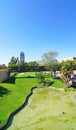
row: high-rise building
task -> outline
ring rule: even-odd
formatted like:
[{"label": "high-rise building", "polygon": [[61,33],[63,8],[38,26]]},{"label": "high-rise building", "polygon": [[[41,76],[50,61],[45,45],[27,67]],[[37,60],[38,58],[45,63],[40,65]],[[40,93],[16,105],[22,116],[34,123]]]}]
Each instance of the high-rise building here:
[{"label": "high-rise building", "polygon": [[24,52],[21,52],[20,55],[20,61],[25,62],[25,56]]}]

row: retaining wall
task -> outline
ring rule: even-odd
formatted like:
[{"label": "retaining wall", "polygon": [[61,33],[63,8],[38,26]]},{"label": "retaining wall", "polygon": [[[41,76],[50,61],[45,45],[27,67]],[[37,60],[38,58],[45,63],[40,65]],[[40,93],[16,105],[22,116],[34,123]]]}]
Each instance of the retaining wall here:
[{"label": "retaining wall", "polygon": [[8,79],[9,75],[8,70],[4,69],[1,69],[0,72],[0,82],[4,81],[4,80]]}]

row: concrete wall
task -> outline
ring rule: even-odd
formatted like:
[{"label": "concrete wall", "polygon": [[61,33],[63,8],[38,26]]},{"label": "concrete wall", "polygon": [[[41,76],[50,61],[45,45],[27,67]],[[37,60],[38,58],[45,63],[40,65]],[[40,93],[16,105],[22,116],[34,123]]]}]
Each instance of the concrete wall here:
[{"label": "concrete wall", "polygon": [[8,79],[8,70],[2,69],[0,71],[0,82],[4,81],[4,80]]}]

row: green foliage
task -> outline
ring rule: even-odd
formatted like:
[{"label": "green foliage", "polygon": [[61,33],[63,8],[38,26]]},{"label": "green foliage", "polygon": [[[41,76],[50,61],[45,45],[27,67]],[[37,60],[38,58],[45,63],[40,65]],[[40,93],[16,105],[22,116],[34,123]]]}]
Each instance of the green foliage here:
[{"label": "green foliage", "polygon": [[18,58],[12,57],[9,63],[10,64],[17,64],[18,62]]},{"label": "green foliage", "polygon": [[45,79],[45,78],[42,72],[38,72],[38,74],[36,71],[36,78],[38,79],[38,83],[43,83]]},{"label": "green foliage", "polygon": [[38,63],[36,61],[32,61],[27,63],[28,62],[24,63],[24,61],[19,61],[18,58],[12,57],[10,60],[9,65],[8,63],[8,68],[12,71],[17,71],[21,72],[28,71],[38,71],[39,69]]},{"label": "green foliage", "polygon": [[30,61],[32,62],[28,62],[27,64],[29,71],[38,71],[39,70],[39,66],[37,62],[35,61]]},{"label": "green foliage", "polygon": [[24,72],[25,70],[25,65],[24,61],[20,61],[18,64],[18,71],[20,72]]},{"label": "green foliage", "polygon": [[46,64],[50,64],[50,62],[54,62],[58,53],[54,51],[49,51],[51,52],[45,53],[43,54],[42,59],[43,63]]},{"label": "green foliage", "polygon": [[62,65],[66,63],[69,64],[70,64],[71,67],[74,71],[76,68],[76,59],[73,59],[73,60],[61,61],[63,62],[59,63],[59,67],[60,69]]},{"label": "green foliage", "polygon": [[43,85],[46,86],[50,86],[55,82],[50,80],[45,80],[44,82],[43,80]]},{"label": "green foliage", "polygon": [[8,68],[11,70],[16,70],[17,72],[18,68],[18,62],[19,62],[18,58],[12,57],[10,60],[9,65],[8,63]]},{"label": "green foliage", "polygon": [[13,69],[17,67],[18,67],[18,65],[13,63],[10,63],[8,67]]},{"label": "green foliage", "polygon": [[50,68],[48,69],[54,72],[57,70],[58,70],[58,62],[56,58],[56,57],[58,53],[54,51],[51,52],[50,50],[50,52],[43,54],[42,59],[42,63],[46,66],[48,67],[46,68]]},{"label": "green foliage", "polygon": [[67,88],[69,87],[69,83],[71,76],[71,75],[73,72],[72,65],[71,67],[71,62],[66,62],[62,65],[61,70],[61,72],[62,78],[65,83]]},{"label": "green foliage", "polygon": [[76,70],[76,57],[72,62],[71,60],[72,64],[73,70]]}]

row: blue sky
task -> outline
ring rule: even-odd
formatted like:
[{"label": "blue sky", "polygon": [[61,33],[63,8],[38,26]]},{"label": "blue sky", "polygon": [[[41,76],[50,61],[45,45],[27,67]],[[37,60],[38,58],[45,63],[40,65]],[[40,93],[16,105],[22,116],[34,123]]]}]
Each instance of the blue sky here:
[{"label": "blue sky", "polygon": [[57,60],[71,57],[76,56],[76,0],[0,0],[0,64],[8,64],[9,61],[12,56],[19,57],[21,51],[23,51],[25,54],[25,58],[26,62],[37,60],[40,60],[42,55],[50,51],[54,51],[58,52]]}]

